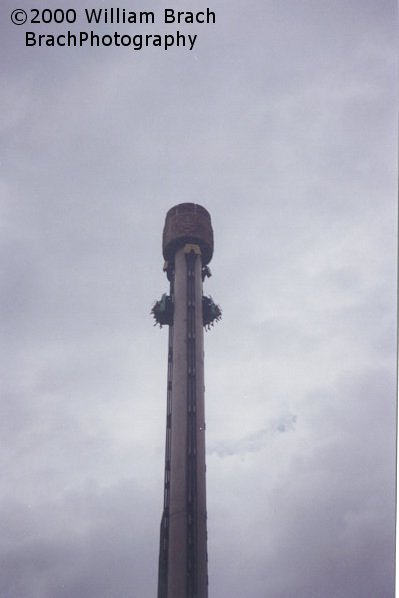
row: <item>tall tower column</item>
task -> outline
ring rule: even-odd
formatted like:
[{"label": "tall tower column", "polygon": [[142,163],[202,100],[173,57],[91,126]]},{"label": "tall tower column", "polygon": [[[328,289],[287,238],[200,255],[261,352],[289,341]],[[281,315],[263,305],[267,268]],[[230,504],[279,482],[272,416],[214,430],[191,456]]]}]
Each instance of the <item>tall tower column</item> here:
[{"label": "tall tower column", "polygon": [[187,244],[175,254],[174,305],[172,391],[170,488],[168,576],[168,596],[185,598],[189,596],[207,597],[207,572],[205,470],[204,372],[203,344],[201,256],[199,246]]},{"label": "tall tower column", "polygon": [[220,318],[220,311],[210,298],[202,297],[203,277],[211,275],[207,266],[213,254],[213,234],[209,213],[197,204],[180,204],[167,212],[163,237],[163,252],[166,260],[165,267],[170,283],[170,296],[165,295],[154,306],[153,313],[158,324],[169,324],[168,374],[167,393],[167,421],[165,463],[164,507],[161,525],[159,565],[158,598],[208,598],[206,507],[205,459],[204,358],[203,327]]}]

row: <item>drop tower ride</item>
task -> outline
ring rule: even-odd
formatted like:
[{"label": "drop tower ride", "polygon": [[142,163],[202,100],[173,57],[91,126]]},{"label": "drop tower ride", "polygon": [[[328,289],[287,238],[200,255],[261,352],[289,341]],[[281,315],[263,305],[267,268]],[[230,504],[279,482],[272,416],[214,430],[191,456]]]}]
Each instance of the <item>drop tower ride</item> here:
[{"label": "drop tower ride", "polygon": [[213,254],[213,233],[210,216],[207,210],[198,204],[184,203],[171,208],[167,213],[163,233],[163,254],[165,261],[164,269],[170,284],[169,295],[165,294],[155,304],[152,311],[157,324],[169,326],[167,381],[167,406],[163,513],[161,522],[158,582],[158,598],[208,598],[205,457],[204,370],[204,327],[208,328],[221,317],[220,308],[208,297],[202,295],[203,280],[211,275],[208,266]]}]

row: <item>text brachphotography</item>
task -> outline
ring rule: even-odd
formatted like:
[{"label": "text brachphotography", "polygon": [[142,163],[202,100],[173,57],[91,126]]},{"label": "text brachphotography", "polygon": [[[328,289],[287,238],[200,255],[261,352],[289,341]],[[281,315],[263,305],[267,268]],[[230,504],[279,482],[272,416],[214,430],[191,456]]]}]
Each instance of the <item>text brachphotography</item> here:
[{"label": "text brachphotography", "polygon": [[145,47],[153,46],[167,50],[173,47],[186,47],[190,50],[193,49],[198,35],[183,34],[178,31],[172,34],[138,34],[132,35],[115,32],[111,34],[98,35],[93,31],[82,31],[75,33],[68,30],[66,33],[57,35],[49,34],[38,34],[34,32],[26,32],[26,46],[71,47],[80,47],[84,46],[95,47],[107,47],[111,46],[120,47],[130,47],[134,50],[141,50]]}]

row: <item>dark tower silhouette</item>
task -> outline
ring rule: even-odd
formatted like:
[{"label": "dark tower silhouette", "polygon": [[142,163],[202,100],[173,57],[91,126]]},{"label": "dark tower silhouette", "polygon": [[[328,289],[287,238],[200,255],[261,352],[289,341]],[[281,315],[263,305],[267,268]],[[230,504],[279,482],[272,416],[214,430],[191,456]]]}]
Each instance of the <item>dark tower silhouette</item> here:
[{"label": "dark tower silhouette", "polygon": [[208,598],[205,459],[204,368],[203,329],[212,325],[221,315],[220,308],[209,298],[202,295],[203,280],[211,274],[208,265],[213,253],[213,232],[209,213],[200,205],[185,202],[172,208],[167,212],[163,234],[163,255],[165,259],[164,269],[170,283],[169,295],[165,294],[154,306],[152,311],[157,324],[169,326],[167,382],[167,406],[164,493],[164,502],[160,534],[158,589],[158,598]]}]

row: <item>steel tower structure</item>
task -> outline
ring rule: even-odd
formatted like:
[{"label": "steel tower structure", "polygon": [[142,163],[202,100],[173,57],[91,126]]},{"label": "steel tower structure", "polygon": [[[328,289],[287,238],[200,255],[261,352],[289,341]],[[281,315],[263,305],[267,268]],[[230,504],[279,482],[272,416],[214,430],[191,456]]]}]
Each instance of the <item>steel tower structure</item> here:
[{"label": "steel tower structure", "polygon": [[157,324],[169,326],[167,379],[167,404],[163,514],[161,519],[158,581],[158,598],[208,598],[205,457],[204,370],[204,326],[208,327],[221,317],[220,308],[208,297],[204,297],[202,292],[203,280],[211,274],[208,266],[213,254],[213,232],[209,213],[202,206],[191,203],[183,203],[172,208],[167,212],[163,234],[163,254],[165,261],[164,269],[170,283],[169,295],[164,294],[155,304],[152,311]]}]

